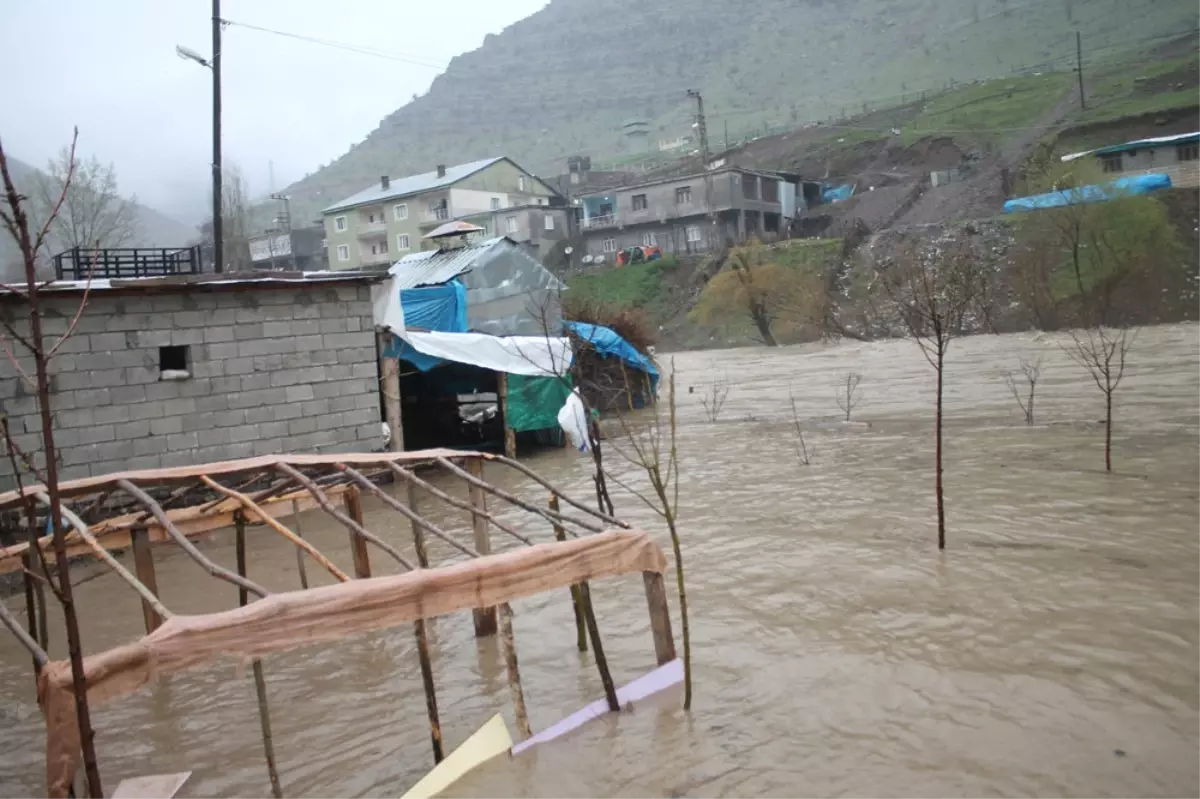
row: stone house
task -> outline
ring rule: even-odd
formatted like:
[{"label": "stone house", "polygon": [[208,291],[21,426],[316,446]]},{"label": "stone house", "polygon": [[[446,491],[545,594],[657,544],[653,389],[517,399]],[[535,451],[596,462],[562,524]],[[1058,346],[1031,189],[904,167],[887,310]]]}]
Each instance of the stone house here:
[{"label": "stone house", "polygon": [[[369,285],[376,277],[356,273],[312,275],[281,273],[269,276],[241,277],[202,275],[95,281],[77,326],[51,362],[52,406],[61,478],[72,479],[122,470],[177,466],[275,453],[369,451],[382,447],[378,360]],[[41,426],[34,392],[17,374],[12,360],[0,354],[0,403],[18,447],[41,460]],[[42,290],[44,331],[51,340],[66,330],[82,298],[83,282],[62,280]],[[0,299],[0,310],[24,336],[29,323],[23,300],[10,295]],[[8,457],[0,458],[0,487],[14,486]],[[20,360],[26,374],[33,374],[31,358]]]},{"label": "stone house", "polygon": [[1154,174],[1164,174],[1170,176],[1173,188],[1200,188],[1200,131],[1182,134],[1144,139],[1108,146],[1094,150],[1062,156],[1062,161],[1067,162],[1087,156],[1094,158],[1107,176],[1118,177]]}]

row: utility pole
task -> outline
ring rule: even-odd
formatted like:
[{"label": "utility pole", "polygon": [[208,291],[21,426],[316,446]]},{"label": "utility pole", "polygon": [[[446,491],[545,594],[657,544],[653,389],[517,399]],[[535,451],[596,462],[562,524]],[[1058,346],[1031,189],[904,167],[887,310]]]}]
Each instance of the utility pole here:
[{"label": "utility pole", "polygon": [[705,188],[705,198],[706,212],[710,223],[709,238],[709,246],[713,247],[711,239],[715,232],[716,219],[713,207],[711,172],[709,168],[710,155],[706,121],[701,93],[697,90],[687,90],[687,96],[696,99],[697,107],[696,123],[700,140],[700,145]]},{"label": "utility pole", "polygon": [[1081,32],[1076,30],[1077,56],[1077,65],[1078,81],[1080,105],[1081,109],[1086,109],[1086,101],[1084,89],[1084,80],[1082,66],[1082,45]]},{"label": "utility pole", "polygon": [[728,151],[729,147],[728,122],[726,118],[724,121],[724,147],[725,151]]},{"label": "utility pole", "polygon": [[213,79],[213,135],[212,178],[213,212],[212,226],[213,230],[214,268],[215,273],[223,273],[224,267],[222,209],[222,166],[221,143],[221,32],[220,0],[212,0],[212,44],[211,67]]},{"label": "utility pole", "polygon": [[286,231],[289,251],[289,259],[292,271],[297,271],[295,245],[292,236],[292,223],[290,211],[290,196],[280,193],[271,193],[270,198],[283,202],[283,210],[282,219],[278,220],[283,223],[283,229]]}]

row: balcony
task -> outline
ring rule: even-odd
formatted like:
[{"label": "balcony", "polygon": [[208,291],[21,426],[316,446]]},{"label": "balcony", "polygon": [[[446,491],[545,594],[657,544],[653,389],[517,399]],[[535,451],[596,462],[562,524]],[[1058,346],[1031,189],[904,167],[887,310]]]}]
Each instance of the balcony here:
[{"label": "balcony", "polygon": [[360,263],[365,266],[370,266],[393,263],[398,257],[388,253],[379,253],[373,254],[368,252],[360,254]]},{"label": "balcony", "polygon": [[593,217],[583,220],[582,224],[583,230],[593,230],[614,227],[618,224],[618,220],[617,216],[613,214]]},{"label": "balcony", "polygon": [[357,237],[374,237],[386,235],[387,231],[387,225],[385,221],[377,221],[375,222],[368,222],[360,223],[357,227]]},{"label": "balcony", "polygon": [[189,274],[201,273],[201,255],[199,246],[178,248],[125,248],[91,249],[77,247],[55,255],[53,261],[57,280],[85,280],[89,277],[110,279]]}]

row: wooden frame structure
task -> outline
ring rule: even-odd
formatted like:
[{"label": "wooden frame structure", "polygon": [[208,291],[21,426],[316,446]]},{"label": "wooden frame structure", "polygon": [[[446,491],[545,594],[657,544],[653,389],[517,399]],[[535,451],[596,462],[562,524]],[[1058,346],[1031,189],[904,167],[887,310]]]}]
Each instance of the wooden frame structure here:
[{"label": "wooden frame structure", "polygon": [[[520,738],[530,737],[509,601],[568,586],[575,611],[577,645],[582,651],[590,641],[610,711],[620,710],[590,600],[589,580],[642,571],[658,665],[676,659],[664,584],[665,556],[647,534],[569,497],[527,467],[506,457],[473,452],[429,451],[330,455],[280,455],[194,466],[126,472],[61,483],[69,555],[95,555],[141,598],[146,635],[137,641],[84,658],[88,699],[100,702],[130,693],[159,676],[192,668],[223,655],[252,660],[268,774],[274,796],[281,796],[261,656],[412,622],[424,688],[435,764],[443,758],[440,718],[424,620],[470,608],[477,637],[499,633]],[[69,661],[49,661],[45,651],[45,601],[29,588],[31,573],[54,556],[49,535],[0,550],[0,572],[26,570],[26,629],[0,603],[0,619],[33,654],[39,699],[47,724],[47,784],[49,796],[66,796],[79,764],[80,741]],[[238,607],[198,616],[174,615],[158,598],[152,545],[161,542],[175,543],[212,577],[238,587]],[[293,543],[300,565],[301,590],[273,593],[251,580],[246,569],[246,528],[255,523]],[[354,575],[346,574],[303,537],[280,520],[318,507],[347,529]],[[364,491],[410,522],[412,555],[364,527],[361,498]],[[484,467],[488,462],[518,471],[550,492],[547,508],[528,502],[485,480]],[[420,514],[419,497],[427,497],[471,513],[471,543],[464,543]],[[191,543],[192,539],[229,526],[236,531],[237,572],[214,563]],[[42,486],[28,486],[0,495],[0,512],[18,510],[33,520],[50,503]],[[519,530],[487,509],[487,497],[522,510],[545,528],[543,533]],[[445,492],[418,474],[417,467],[434,467],[467,484],[469,502]],[[426,544],[428,535],[439,539],[467,557],[462,561],[433,568]],[[405,571],[371,579],[371,550],[379,550]],[[306,557],[339,582],[309,589],[305,568]],[[520,543],[517,549],[491,555],[493,528]],[[403,501],[375,484],[381,474],[405,485]],[[134,572],[130,572],[109,550],[132,547]]]}]

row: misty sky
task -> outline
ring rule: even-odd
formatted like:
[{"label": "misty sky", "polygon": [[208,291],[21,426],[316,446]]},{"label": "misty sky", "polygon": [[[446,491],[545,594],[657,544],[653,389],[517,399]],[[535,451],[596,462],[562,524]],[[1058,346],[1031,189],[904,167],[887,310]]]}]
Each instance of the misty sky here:
[{"label": "misty sky", "polygon": [[[6,81],[0,112],[0,133],[7,153],[40,168],[70,138],[72,125],[80,126],[80,153],[116,163],[122,193],[135,193],[142,202],[186,222],[196,223],[206,208],[211,162],[211,76],[209,70],[174,55],[178,43],[207,56],[211,49],[211,0],[0,0],[0,62],[16,75]],[[277,189],[341,155],[389,113],[428,88],[438,69],[336,49],[230,25],[223,34],[223,152],[243,169],[254,195],[268,192],[268,161],[273,161]],[[455,55],[477,48],[485,37],[545,6],[547,0],[450,0],[432,3],[398,0],[223,0],[221,14],[227,20],[375,49],[443,66]]]}]

